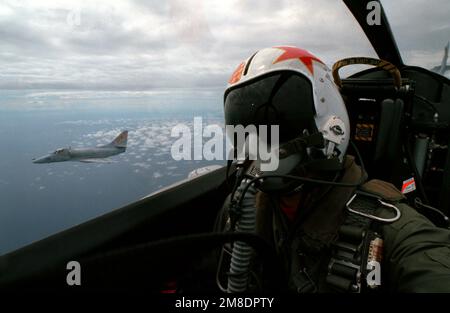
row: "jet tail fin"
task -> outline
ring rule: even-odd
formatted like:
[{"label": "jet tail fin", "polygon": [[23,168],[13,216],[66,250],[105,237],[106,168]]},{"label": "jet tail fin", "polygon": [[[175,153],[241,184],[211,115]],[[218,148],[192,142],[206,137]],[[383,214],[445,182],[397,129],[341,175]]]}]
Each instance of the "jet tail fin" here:
[{"label": "jet tail fin", "polygon": [[122,132],[108,145],[110,145],[119,148],[125,148],[127,147],[128,131],[126,130]]},{"label": "jet tail fin", "polygon": [[443,59],[441,63],[441,66],[439,70],[439,74],[444,75],[445,71],[446,73],[447,66],[447,62],[449,49],[450,41],[446,46],[444,51],[444,55]]}]

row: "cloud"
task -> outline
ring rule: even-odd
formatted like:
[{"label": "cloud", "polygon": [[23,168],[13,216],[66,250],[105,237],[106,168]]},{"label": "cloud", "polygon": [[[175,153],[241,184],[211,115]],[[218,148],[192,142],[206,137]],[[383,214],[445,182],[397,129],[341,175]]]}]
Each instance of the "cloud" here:
[{"label": "cloud", "polygon": [[147,169],[151,168],[151,164],[149,163],[138,162],[131,164],[135,167],[139,167],[142,168]]},{"label": "cloud", "polygon": [[102,119],[98,120],[83,120],[65,121],[57,123],[57,125],[65,125],[84,126],[91,126],[100,125],[111,124],[111,121],[107,119]]},{"label": "cloud", "polygon": [[398,1],[383,1],[384,6],[392,27],[400,50],[403,54],[403,58],[408,64],[417,65],[428,68],[440,65],[443,55],[444,46],[450,39],[450,20],[449,16],[450,10],[450,2],[446,0],[437,0],[433,1],[433,5],[427,5],[427,1],[415,0],[400,0]]},{"label": "cloud", "polygon": [[[94,1],[5,1],[0,2],[0,89],[21,89],[29,92],[29,102],[23,105],[41,107],[51,98],[59,105],[91,100],[98,105],[104,99],[126,99],[139,105],[162,103],[190,105],[195,102],[220,103],[222,93],[230,74],[237,64],[260,48],[283,44],[297,45],[309,49],[330,65],[340,58],[356,55],[375,55],[368,41],[342,1],[246,0],[224,0],[113,1],[100,0]],[[448,15],[450,4],[449,0],[436,0],[431,7],[426,0],[383,1],[406,62],[430,67],[441,63],[443,45],[449,40],[450,22]],[[30,91],[38,89],[42,92]]]},{"label": "cloud", "polygon": [[[128,143],[126,153],[117,156],[123,162],[130,163],[134,168],[147,170],[151,168],[151,164],[155,164],[159,166],[165,165],[168,170],[174,170],[178,168],[170,154],[170,149],[173,143],[177,138],[171,136],[172,128],[181,123],[185,124],[192,130],[192,120],[187,119],[183,120],[177,119],[154,119],[130,120],[126,119],[96,120],[81,120],[67,121],[61,122],[65,125],[74,126],[82,126],[89,125],[98,129],[82,136],[82,139],[71,141],[74,146],[84,147],[95,145],[105,144],[111,141],[124,129],[128,129]],[[220,117],[215,119],[211,117],[204,120],[204,127],[208,123],[216,124],[221,123]]]}]

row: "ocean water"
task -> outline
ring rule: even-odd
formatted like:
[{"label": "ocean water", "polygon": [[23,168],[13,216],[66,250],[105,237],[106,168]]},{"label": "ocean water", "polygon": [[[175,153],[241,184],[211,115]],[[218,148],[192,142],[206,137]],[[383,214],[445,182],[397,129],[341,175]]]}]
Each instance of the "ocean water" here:
[{"label": "ocean water", "polygon": [[[205,124],[223,124],[221,113],[217,111],[207,111],[179,110],[170,112],[146,110],[103,110],[86,109],[82,110],[0,110],[0,254],[6,253],[45,237],[121,207],[162,188],[185,178],[193,169],[214,164],[224,165],[225,161],[185,161],[175,161],[170,154],[171,145],[177,138],[171,136],[172,127],[180,123],[192,126],[194,116],[202,116]],[[88,147],[108,143],[124,129],[129,131],[127,152],[110,158],[115,162],[108,164],[98,164],[74,162],[65,162],[45,164],[32,164],[32,158],[41,156],[61,147]]]}]

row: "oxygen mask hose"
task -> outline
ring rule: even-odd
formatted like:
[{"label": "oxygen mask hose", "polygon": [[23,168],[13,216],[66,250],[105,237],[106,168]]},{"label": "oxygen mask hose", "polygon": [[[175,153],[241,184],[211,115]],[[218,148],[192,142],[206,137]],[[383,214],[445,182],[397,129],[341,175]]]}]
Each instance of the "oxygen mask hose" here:
[{"label": "oxygen mask hose", "polygon": [[[246,242],[236,241],[233,245],[231,257],[230,269],[228,275],[227,293],[241,293],[247,291],[249,276],[251,259],[253,252],[253,250]],[[255,205],[256,193],[257,191],[254,186],[247,186],[249,183],[253,185],[250,179],[243,179],[236,192],[242,197],[242,202],[238,209],[239,210],[236,225],[235,232],[239,232],[254,233],[256,229],[256,209]]]}]

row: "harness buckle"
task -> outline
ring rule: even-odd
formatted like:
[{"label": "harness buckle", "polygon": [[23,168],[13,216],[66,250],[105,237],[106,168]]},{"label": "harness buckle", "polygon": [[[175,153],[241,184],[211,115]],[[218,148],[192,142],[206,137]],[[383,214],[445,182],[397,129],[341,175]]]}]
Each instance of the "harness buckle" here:
[{"label": "harness buckle", "polygon": [[[346,204],[346,207],[349,212],[374,220],[384,223],[391,223],[396,221],[401,217],[401,213],[399,209],[395,206],[382,200],[382,199],[376,196],[369,194],[358,192],[356,192],[350,199]],[[395,214],[395,217],[391,218],[384,218],[368,213],[363,212],[355,209],[351,207],[351,205],[358,195],[362,195],[375,198],[378,202],[378,203],[387,208],[394,210]]]}]

